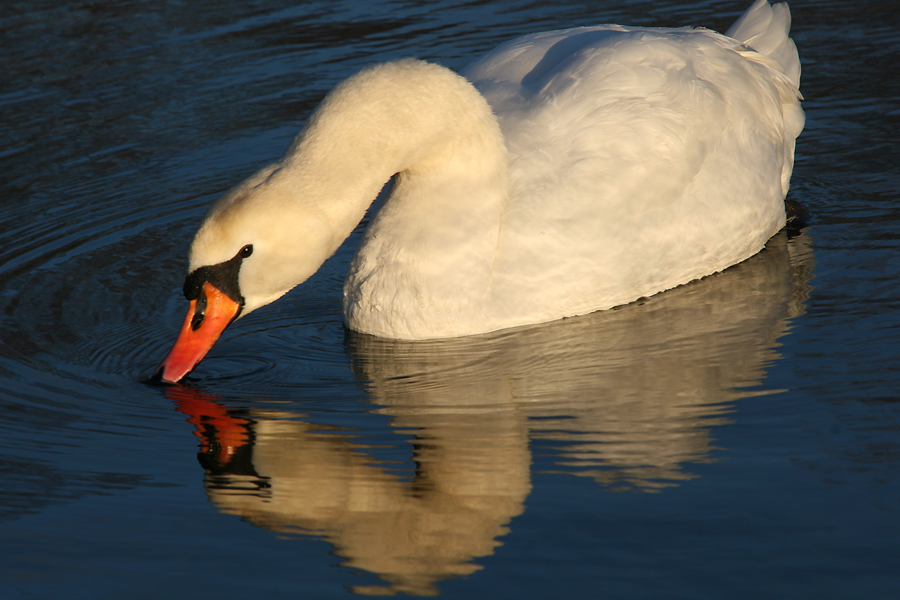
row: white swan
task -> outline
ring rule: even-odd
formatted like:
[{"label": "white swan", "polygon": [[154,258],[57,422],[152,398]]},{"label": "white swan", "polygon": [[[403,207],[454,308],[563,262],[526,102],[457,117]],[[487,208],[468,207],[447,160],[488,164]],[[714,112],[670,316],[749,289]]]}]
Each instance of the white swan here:
[{"label": "white swan", "polygon": [[396,174],[390,196],[368,227],[352,262],[344,289],[344,318],[351,329],[391,338],[422,339],[468,335],[582,314],[627,303],[721,270],[754,255],[785,222],[784,199],[792,169],[794,142],[805,122],[799,103],[799,59],[789,33],[790,15],[787,5],[759,0],[723,35],[704,29],[657,29],[606,25],[530,35],[505,44],[457,74],[433,64],[408,59],[368,68],[340,84],[322,103],[281,160],[265,168],[225,195],[211,208],[192,245],[184,295],[192,302],[179,339],[157,374],[163,381],[178,381],[195,367],[230,321],[275,300],[315,272],[352,231],[386,182]]}]

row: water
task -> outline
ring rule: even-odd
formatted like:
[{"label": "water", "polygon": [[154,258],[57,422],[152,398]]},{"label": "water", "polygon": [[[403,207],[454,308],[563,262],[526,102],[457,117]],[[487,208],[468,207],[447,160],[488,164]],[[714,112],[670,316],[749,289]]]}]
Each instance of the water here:
[{"label": "water", "polygon": [[801,52],[807,128],[799,142],[791,196],[812,211],[811,225],[790,238],[780,233],[759,256],[719,275],[616,311],[472,339],[415,344],[385,342],[342,330],[339,289],[357,234],[305,286],[232,326],[199,370],[190,389],[141,384],[169,348],[186,307],[179,291],[187,246],[206,207],[220,193],[281,153],[328,88],[366,64],[414,54],[458,69],[487,49],[521,33],[601,22],[653,25],[701,24],[723,31],[745,7],[743,2],[388,2],[12,2],[0,16],[2,160],[0,234],[0,592],[3,598],[339,597],[396,592],[457,598],[796,598],[896,598],[900,593],[900,411],[898,150],[900,84],[894,75],[900,24],[890,2],[793,1],[793,36]]}]

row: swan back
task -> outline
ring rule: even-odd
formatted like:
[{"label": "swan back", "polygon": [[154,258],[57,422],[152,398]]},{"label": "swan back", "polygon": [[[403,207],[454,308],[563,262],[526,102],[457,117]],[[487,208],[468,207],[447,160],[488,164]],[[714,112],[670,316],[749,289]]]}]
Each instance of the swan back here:
[{"label": "swan back", "polygon": [[728,37],[706,30],[600,26],[531,35],[508,43],[463,70],[489,101],[500,121],[510,155],[511,197],[495,259],[495,313],[506,327],[617,306],[724,269],[755,254],[785,222],[783,202],[792,169],[794,140],[803,126],[797,88],[775,62]]}]

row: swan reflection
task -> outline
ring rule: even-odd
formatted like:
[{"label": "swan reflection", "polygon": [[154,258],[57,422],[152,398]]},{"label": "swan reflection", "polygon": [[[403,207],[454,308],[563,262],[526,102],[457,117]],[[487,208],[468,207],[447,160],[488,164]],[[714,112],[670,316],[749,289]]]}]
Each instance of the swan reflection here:
[{"label": "swan reflection", "polygon": [[808,233],[789,240],[783,231],[769,242],[766,251],[722,273],[617,310],[478,337],[420,342],[398,342],[349,333],[347,343],[354,374],[367,385],[376,412],[389,416],[399,447],[410,443],[415,475],[407,476],[350,432],[314,423],[302,415],[280,411],[227,408],[227,401],[186,388],[172,388],[169,393],[197,430],[209,497],[219,510],[281,534],[311,534],[330,542],[348,566],[375,573],[389,585],[353,588],[356,593],[437,595],[436,582],[479,570],[473,559],[492,554],[513,518],[522,513],[531,485],[532,442],[553,448],[554,468],[589,477],[610,488],[653,492],[691,479],[690,464],[712,461],[715,426],[726,423],[737,399],[760,393],[768,365],[778,358],[776,341],[788,331],[790,319],[802,314],[813,264]]}]

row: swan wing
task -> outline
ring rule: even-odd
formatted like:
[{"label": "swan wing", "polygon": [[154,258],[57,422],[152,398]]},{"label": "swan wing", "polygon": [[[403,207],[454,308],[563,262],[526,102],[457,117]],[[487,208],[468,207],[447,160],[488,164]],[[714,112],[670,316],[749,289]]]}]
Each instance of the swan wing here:
[{"label": "swan wing", "polygon": [[561,314],[579,314],[619,305],[724,269],[753,255],[784,223],[783,203],[797,129],[785,128],[785,103],[797,106],[797,90],[772,61],[733,39],[704,29],[657,29],[599,26],[525,36],[498,48],[463,71],[493,106],[508,146],[512,187],[495,258],[495,288],[500,312],[507,315],[545,313],[547,320]]}]

